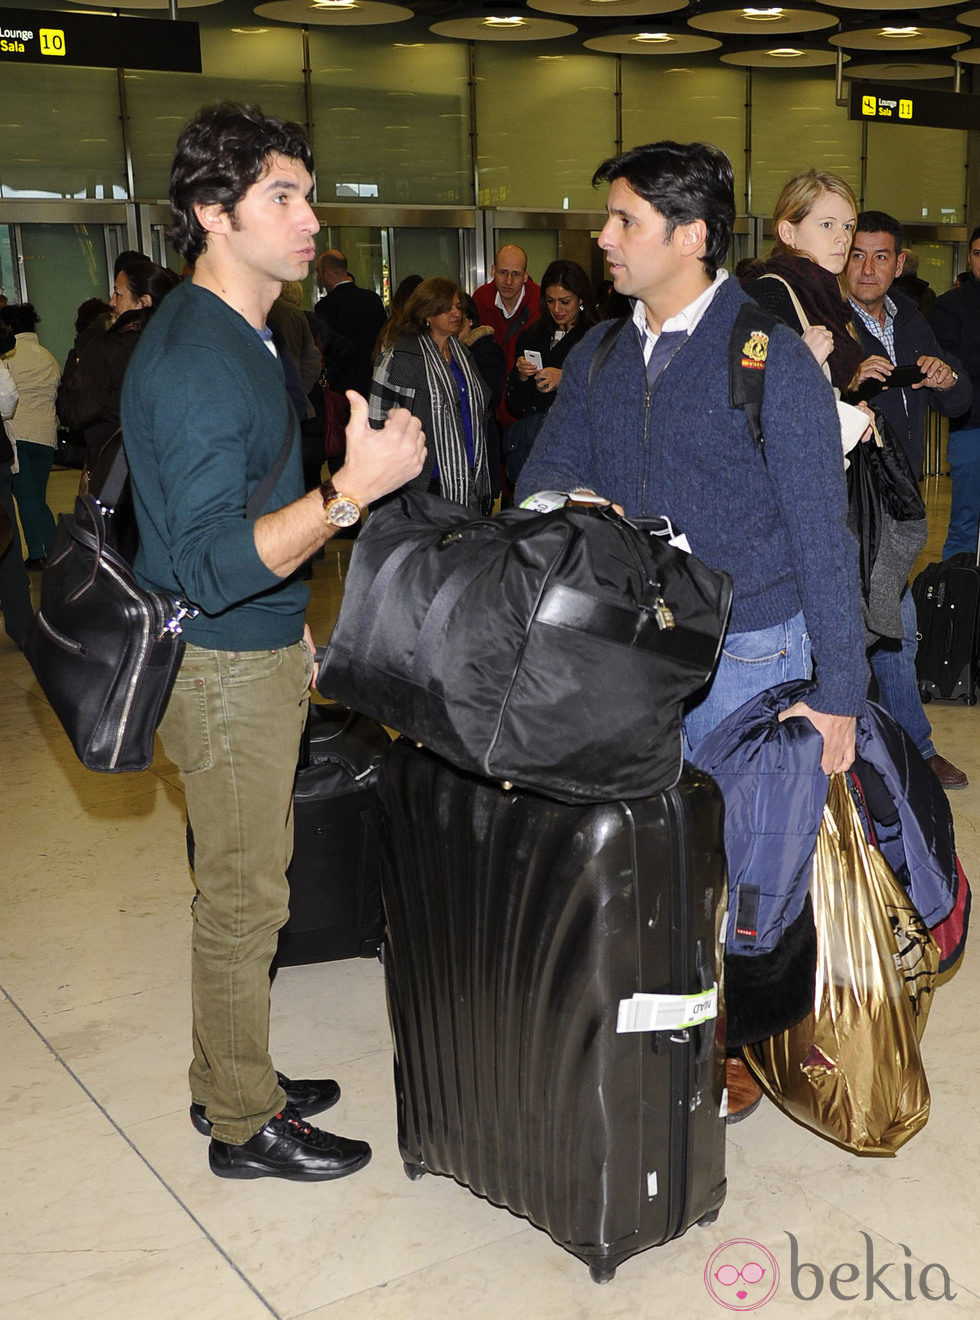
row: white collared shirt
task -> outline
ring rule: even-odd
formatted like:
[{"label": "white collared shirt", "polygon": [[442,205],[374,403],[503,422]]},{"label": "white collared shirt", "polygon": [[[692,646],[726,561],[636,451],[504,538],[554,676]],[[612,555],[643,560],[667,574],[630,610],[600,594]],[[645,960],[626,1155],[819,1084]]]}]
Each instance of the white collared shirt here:
[{"label": "white collared shirt", "polygon": [[[719,268],[712,284],[690,303],[663,323],[661,332],[686,331],[689,336],[694,331],[721,285],[728,277],[728,271]],[[638,299],[634,305],[633,320],[640,334],[645,363],[649,361],[650,355],[659,337],[650,328],[647,320],[645,303]]]},{"label": "white collared shirt", "polygon": [[521,286],[520,295],[512,310],[507,310],[498,291],[495,300],[495,305],[502,313],[505,318],[509,320],[518,310],[522,304],[525,295],[526,283]]}]

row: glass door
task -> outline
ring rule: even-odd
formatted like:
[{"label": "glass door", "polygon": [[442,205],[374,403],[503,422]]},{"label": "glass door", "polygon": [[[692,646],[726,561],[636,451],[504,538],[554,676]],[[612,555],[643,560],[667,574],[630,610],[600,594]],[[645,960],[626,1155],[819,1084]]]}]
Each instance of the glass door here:
[{"label": "glass door", "polygon": [[79,304],[93,297],[108,300],[111,293],[113,264],[116,254],[134,243],[126,205],[95,205],[82,203],[52,204],[17,202],[0,206],[0,267],[5,295],[9,301],[31,301],[41,318],[38,328],[39,341],[62,363],[74,342],[74,325]]}]

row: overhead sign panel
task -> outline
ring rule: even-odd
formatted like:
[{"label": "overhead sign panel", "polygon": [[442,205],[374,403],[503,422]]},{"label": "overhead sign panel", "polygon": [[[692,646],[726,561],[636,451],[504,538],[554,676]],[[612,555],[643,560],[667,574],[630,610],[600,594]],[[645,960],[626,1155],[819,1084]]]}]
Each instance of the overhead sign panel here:
[{"label": "overhead sign panel", "polygon": [[927,90],[912,86],[851,81],[849,97],[849,116],[852,120],[957,129],[980,129],[980,96],[958,93]]},{"label": "overhead sign panel", "polygon": [[37,63],[58,66],[115,67],[180,72],[201,72],[199,27],[195,22],[99,16],[66,12],[46,12],[0,8],[0,70],[8,63]]}]

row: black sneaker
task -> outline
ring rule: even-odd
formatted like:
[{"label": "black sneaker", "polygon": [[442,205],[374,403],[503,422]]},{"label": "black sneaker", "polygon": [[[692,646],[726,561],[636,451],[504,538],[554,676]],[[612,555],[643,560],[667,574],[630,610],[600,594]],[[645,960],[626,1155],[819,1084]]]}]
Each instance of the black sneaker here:
[{"label": "black sneaker", "polygon": [[235,1145],[211,1139],[209,1150],[209,1164],[213,1173],[224,1178],[249,1179],[269,1176],[298,1181],[320,1181],[340,1178],[352,1174],[367,1164],[372,1156],[368,1143],[341,1137],[308,1125],[289,1106],[272,1118],[244,1144]]},{"label": "black sneaker", "polygon": [[[300,1117],[306,1117],[320,1113],[336,1104],[340,1098],[341,1091],[337,1082],[331,1079],[312,1079],[293,1080],[277,1072],[277,1079],[286,1095],[286,1105],[294,1109]],[[192,1124],[199,1133],[206,1136],[211,1136],[212,1125],[206,1114],[205,1105],[193,1102],[190,1106],[190,1116]]]}]

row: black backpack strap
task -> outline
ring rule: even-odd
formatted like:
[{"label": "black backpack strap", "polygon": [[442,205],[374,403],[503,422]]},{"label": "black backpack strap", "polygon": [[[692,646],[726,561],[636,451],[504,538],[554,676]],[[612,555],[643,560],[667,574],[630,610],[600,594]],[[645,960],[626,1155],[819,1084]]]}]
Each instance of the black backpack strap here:
[{"label": "black backpack strap", "polygon": [[632,314],[628,314],[610,323],[610,327],[603,336],[598,345],[591,361],[588,374],[587,389],[591,390],[595,377],[608,358],[615,344],[628,325],[632,323]]},{"label": "black backpack strap", "polygon": [[120,500],[129,475],[128,465],[121,437],[121,427],[117,429],[102,446],[103,450],[116,439],[120,439],[109,469],[100,489],[96,494],[97,501],[102,508],[113,511]]},{"label": "black backpack strap", "polygon": [[271,469],[249,498],[245,507],[245,519],[250,520],[258,518],[266,501],[278,482],[284,470],[293,446],[294,435],[295,415],[292,404],[288,404],[287,409],[286,428],[282,446]]},{"label": "black backpack strap", "polygon": [[[272,467],[260,484],[254,490],[245,507],[245,519],[256,518],[281,476],[293,447],[294,431],[294,414],[291,404],[287,410],[287,424],[282,445]],[[123,445],[120,445],[98,496],[99,505],[112,510],[119,498],[129,474],[129,470]]]},{"label": "black backpack strap", "polygon": [[730,401],[732,407],[744,411],[754,441],[765,451],[761,419],[765,385],[765,370],[771,332],[774,326],[783,323],[775,315],[760,308],[756,303],[749,301],[740,306],[731,335],[729,349]]}]

